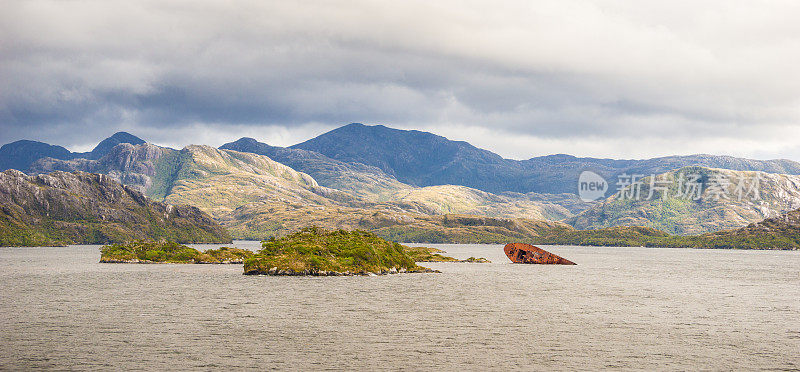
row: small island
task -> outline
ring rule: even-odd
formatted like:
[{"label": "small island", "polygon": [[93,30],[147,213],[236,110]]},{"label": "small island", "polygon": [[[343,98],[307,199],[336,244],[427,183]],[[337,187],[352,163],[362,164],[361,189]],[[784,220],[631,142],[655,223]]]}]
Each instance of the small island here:
[{"label": "small island", "polygon": [[272,238],[262,243],[262,249],[254,256],[244,260],[244,275],[302,275],[325,276],[360,275],[381,275],[385,274],[439,272],[424,267],[418,266],[402,245],[385,240],[372,233],[360,230],[349,231],[345,230],[330,231],[314,227],[310,227],[281,238]]},{"label": "small island", "polygon": [[246,258],[252,257],[254,253],[248,250],[228,247],[222,247],[218,249],[211,249],[201,252],[188,246],[168,241],[136,241],[120,244],[112,244],[101,247],[101,263],[172,263],[195,264],[242,264]]},{"label": "small island", "polygon": [[405,252],[416,262],[448,262],[471,263],[492,263],[487,259],[482,257],[480,258],[472,257],[462,260],[447,256],[441,255],[446,252],[437,248],[425,247],[404,247]]}]

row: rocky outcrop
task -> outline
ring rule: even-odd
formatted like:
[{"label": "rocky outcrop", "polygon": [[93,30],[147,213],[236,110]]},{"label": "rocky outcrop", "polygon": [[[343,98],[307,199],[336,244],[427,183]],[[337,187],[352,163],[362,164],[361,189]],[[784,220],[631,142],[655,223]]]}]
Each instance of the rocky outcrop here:
[{"label": "rocky outcrop", "polygon": [[96,160],[80,158],[68,160],[58,159],[50,157],[40,159],[30,165],[29,174],[44,174],[56,171],[63,171],[70,172],[79,171],[104,174],[119,182],[143,192],[147,192],[153,185],[153,180],[156,175],[159,163],[163,158],[176,155],[177,151],[147,143],[134,145],[129,143],[120,143],[107,151],[103,156]]},{"label": "rocky outcrop", "polygon": [[195,207],[183,205],[173,205],[152,201],[140,192],[117,182],[107,175],[81,172],[70,173],[61,171],[33,176],[29,176],[15,170],[8,170],[0,174],[0,246],[31,246],[77,244],[96,244],[126,241],[136,239],[156,240],[165,239],[184,243],[217,242],[222,243],[231,241],[229,234],[209,216]]}]

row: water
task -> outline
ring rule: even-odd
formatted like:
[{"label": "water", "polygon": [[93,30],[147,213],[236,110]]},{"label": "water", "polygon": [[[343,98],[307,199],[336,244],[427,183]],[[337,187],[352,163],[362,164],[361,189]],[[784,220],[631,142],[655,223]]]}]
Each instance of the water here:
[{"label": "water", "polygon": [[[574,247],[550,247],[551,251],[577,262],[579,266],[546,266],[510,264],[497,245],[439,245],[454,257],[484,256],[494,264],[429,263],[442,274],[413,274],[372,277],[243,277],[240,265],[147,265],[99,264],[97,246],[73,246],[65,248],[0,248],[0,338],[0,369],[133,369],[144,370],[187,369],[403,369],[407,370],[606,369],[800,369],[800,252]],[[238,242],[237,246],[257,247],[253,242]]]}]

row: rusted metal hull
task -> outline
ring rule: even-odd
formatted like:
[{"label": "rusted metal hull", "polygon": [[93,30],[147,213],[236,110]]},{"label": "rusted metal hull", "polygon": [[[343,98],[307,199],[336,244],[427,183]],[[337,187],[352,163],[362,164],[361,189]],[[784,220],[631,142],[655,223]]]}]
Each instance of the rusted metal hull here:
[{"label": "rusted metal hull", "polygon": [[576,265],[575,263],[566,259],[529,244],[521,243],[509,243],[504,248],[504,252],[513,263],[540,264],[549,264],[572,265]]}]

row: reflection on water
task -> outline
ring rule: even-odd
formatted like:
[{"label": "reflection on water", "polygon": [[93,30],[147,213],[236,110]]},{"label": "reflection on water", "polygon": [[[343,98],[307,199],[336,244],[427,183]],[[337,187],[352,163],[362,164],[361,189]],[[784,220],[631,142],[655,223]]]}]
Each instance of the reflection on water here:
[{"label": "reflection on water", "polygon": [[[595,369],[604,368],[685,369],[800,368],[800,252],[574,247],[549,247],[550,251],[576,262],[578,266],[547,266],[510,264],[498,245],[435,245],[458,258],[487,257],[493,264],[440,263],[427,265],[444,273],[359,277],[243,277],[241,265],[146,265],[100,264],[97,246],[73,246],[65,248],[0,248],[0,313],[0,369],[39,368],[74,369],[101,368],[153,370],[197,368],[390,369]],[[258,242],[237,242],[237,246],[258,249]]]}]

